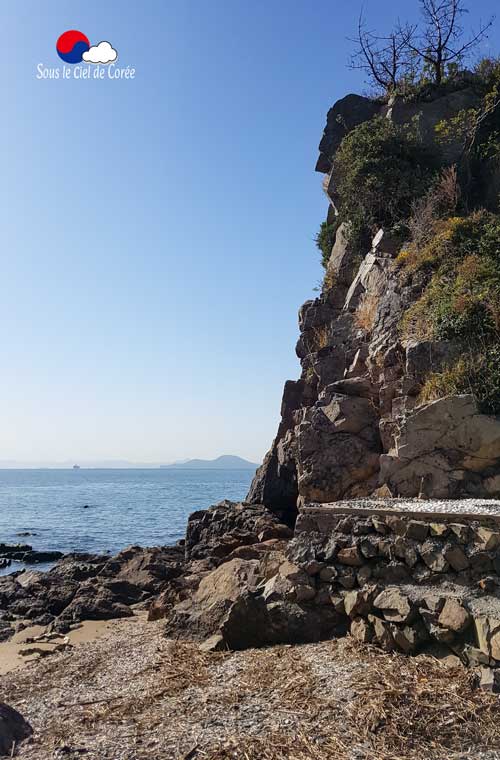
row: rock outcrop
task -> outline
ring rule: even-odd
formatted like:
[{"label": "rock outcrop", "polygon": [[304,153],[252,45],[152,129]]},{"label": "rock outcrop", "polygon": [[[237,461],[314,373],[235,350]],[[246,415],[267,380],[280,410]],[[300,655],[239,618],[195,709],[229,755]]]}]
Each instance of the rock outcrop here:
[{"label": "rock outcrop", "polygon": [[[174,546],[145,548],[134,546],[126,548],[113,557],[89,554],[70,554],[60,559],[49,572],[27,570],[0,577],[0,641],[10,639],[17,625],[39,624],[63,633],[82,620],[96,620],[130,617],[136,607],[148,608],[151,620],[165,618],[175,604],[191,598],[205,606],[208,596],[204,595],[203,579],[223,563],[242,563],[246,568],[276,551],[283,551],[287,541],[293,537],[293,531],[263,506],[225,501],[208,509],[193,513],[189,519],[185,538]],[[249,575],[245,580],[245,587],[252,586]],[[228,571],[222,568],[220,578],[225,578]],[[223,583],[218,591],[228,593]],[[214,626],[206,624],[204,630]]]},{"label": "rock outcrop", "polygon": [[[303,305],[299,312],[300,335],[296,349],[303,370],[299,380],[286,382],[282,405],[282,418],[276,437],[250,488],[247,501],[264,504],[292,523],[299,507],[310,502],[328,502],[378,493],[433,498],[500,495],[500,418],[481,414],[472,395],[454,396],[423,404],[418,398],[427,377],[449,365],[461,350],[452,340],[406,338],[401,333],[402,318],[420,297],[426,282],[424,272],[405,279],[399,276],[397,258],[403,242],[383,228],[374,236],[371,251],[359,250],[349,242],[345,222],[337,229],[321,295]],[[417,120],[425,143],[435,140],[434,128],[439,121],[478,104],[477,91],[465,82],[462,89],[413,104],[397,98],[385,105],[359,96],[348,95],[330,110],[320,148],[319,171],[326,172],[325,190],[330,203],[329,220],[336,214],[336,183],[331,171],[333,156],[344,136],[359,124],[376,116],[385,116],[399,124]],[[447,143],[443,162],[457,160],[458,144]]]}]

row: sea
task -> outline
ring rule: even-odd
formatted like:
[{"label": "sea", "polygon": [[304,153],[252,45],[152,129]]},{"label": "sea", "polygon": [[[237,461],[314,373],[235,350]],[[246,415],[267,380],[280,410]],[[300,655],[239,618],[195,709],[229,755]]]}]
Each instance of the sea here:
[{"label": "sea", "polygon": [[[248,469],[235,470],[183,469],[82,469],[0,470],[0,543],[27,543],[37,550],[57,550],[65,553],[77,551],[114,554],[128,545],[154,546],[171,544],[184,536],[188,515],[195,510],[204,509],[224,499],[242,500],[247,493],[255,471]],[[22,564],[13,562],[11,567],[0,571],[4,574],[22,569]],[[50,565],[33,565],[33,569],[47,569]]]}]

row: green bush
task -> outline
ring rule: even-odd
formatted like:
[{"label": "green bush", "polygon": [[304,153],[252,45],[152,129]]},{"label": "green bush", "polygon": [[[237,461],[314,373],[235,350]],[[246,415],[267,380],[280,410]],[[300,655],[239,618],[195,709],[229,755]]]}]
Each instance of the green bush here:
[{"label": "green bush", "polygon": [[408,125],[398,125],[387,119],[379,117],[363,123],[350,132],[343,140],[333,159],[333,176],[339,198],[340,219],[348,221],[350,240],[366,247],[374,230],[380,226],[391,228],[409,217],[413,201],[425,193],[438,167],[437,156],[422,143],[415,123]]},{"label": "green bush", "polygon": [[456,363],[439,373],[433,373],[428,377],[420,395],[420,401],[425,402],[449,395],[471,393],[475,396],[479,403],[480,410],[486,414],[498,415],[500,411],[500,348],[499,344],[493,344],[478,353],[469,352],[459,359]]},{"label": "green bush", "polygon": [[321,223],[320,229],[316,236],[315,241],[317,248],[322,252],[322,265],[326,270],[328,263],[335,240],[336,233],[341,222],[336,220],[329,224],[326,221]]},{"label": "green bush", "polygon": [[421,297],[406,313],[402,321],[402,329],[405,337],[451,340],[458,342],[463,347],[463,355],[455,365],[429,377],[422,393],[425,399],[453,393],[472,392],[478,399],[484,412],[500,414],[500,216],[482,210],[464,218],[454,217],[437,225],[435,237],[420,251],[411,252],[400,261],[401,270],[427,271],[428,283]]}]

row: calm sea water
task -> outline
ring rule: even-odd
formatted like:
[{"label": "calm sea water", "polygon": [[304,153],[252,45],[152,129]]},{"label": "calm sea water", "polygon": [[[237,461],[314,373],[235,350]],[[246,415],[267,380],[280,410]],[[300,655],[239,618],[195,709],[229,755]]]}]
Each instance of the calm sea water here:
[{"label": "calm sea water", "polygon": [[[82,470],[0,470],[0,542],[12,543],[25,542],[40,550],[115,552],[130,544],[149,546],[173,543],[184,535],[187,517],[192,511],[208,507],[223,499],[242,500],[247,492],[254,472],[249,470],[163,470],[159,469],[113,470]],[[16,534],[28,531],[36,535],[21,537]],[[20,569],[19,565],[13,565],[9,571]]]}]

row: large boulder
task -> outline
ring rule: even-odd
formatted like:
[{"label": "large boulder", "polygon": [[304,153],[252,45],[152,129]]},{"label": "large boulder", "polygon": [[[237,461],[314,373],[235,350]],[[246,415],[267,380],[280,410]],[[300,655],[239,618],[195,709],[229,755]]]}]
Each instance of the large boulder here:
[{"label": "large boulder", "polygon": [[319,147],[320,155],[316,165],[316,171],[327,174],[331,169],[332,157],[345,136],[358,125],[372,118],[380,109],[380,104],[372,99],[355,94],[350,94],[336,102],[327,114],[327,123]]},{"label": "large boulder", "polygon": [[304,501],[328,502],[338,500],[356,494],[357,486],[371,480],[377,476],[379,466],[380,444],[376,411],[370,399],[334,394],[326,404],[320,402],[307,411],[297,430],[298,453],[299,493]]},{"label": "large boulder", "polygon": [[404,496],[418,496],[425,485],[425,495],[440,498],[453,498],[467,490],[474,495],[488,495],[481,485],[482,474],[490,478],[492,468],[500,468],[500,419],[479,413],[475,399],[470,395],[447,397],[419,407],[401,420],[393,449],[388,454],[381,457],[381,479],[387,483],[394,494]]},{"label": "large boulder", "polygon": [[185,634],[201,637],[207,637],[217,633],[227,614],[235,602],[245,594],[255,591],[262,578],[260,572],[258,560],[251,560],[233,559],[223,564],[203,577],[196,592],[175,606],[166,627],[170,634]]},{"label": "large boulder", "polygon": [[186,532],[185,547],[186,559],[190,561],[200,559],[210,559],[217,565],[239,547],[251,545],[271,539],[286,539],[292,537],[292,531],[271,512],[261,504],[238,503],[225,501],[207,510],[201,510],[190,515]]}]

